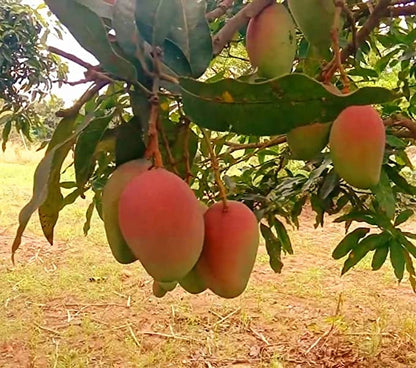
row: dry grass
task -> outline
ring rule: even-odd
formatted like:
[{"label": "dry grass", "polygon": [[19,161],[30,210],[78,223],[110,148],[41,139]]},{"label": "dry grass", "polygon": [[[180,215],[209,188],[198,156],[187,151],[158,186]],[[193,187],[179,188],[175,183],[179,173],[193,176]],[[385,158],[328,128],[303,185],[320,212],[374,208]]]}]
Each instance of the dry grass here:
[{"label": "dry grass", "polygon": [[82,234],[82,224],[88,200],[80,200],[75,206],[65,209],[58,223],[56,244],[51,248],[41,237],[37,221],[32,221],[17,257],[18,263],[14,269],[9,262],[11,240],[15,230],[18,211],[30,196],[32,175],[37,158],[22,165],[18,157],[16,162],[0,157],[0,367],[9,367],[268,367],[272,368],[315,367],[416,367],[416,316],[415,297],[407,283],[396,285],[390,266],[372,274],[366,261],[344,277],[339,277],[341,264],[331,259],[330,251],[343,235],[342,226],[329,223],[325,229],[313,230],[312,214],[304,213],[301,230],[292,234],[296,255],[286,258],[282,275],[274,274],[267,264],[267,257],[262,246],[247,290],[241,297],[231,300],[220,299],[208,291],[195,297],[177,288],[161,300],[151,295],[151,281],[138,264],[122,266],[114,261],[106,244],[101,222],[94,216],[91,234],[86,239]]}]

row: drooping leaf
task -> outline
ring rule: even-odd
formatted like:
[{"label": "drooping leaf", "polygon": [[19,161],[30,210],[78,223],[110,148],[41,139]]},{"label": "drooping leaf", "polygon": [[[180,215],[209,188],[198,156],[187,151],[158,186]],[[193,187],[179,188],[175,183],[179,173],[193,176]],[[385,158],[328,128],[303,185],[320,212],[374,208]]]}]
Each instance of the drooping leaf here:
[{"label": "drooping leaf", "polygon": [[373,215],[369,211],[368,213],[355,210],[352,210],[351,212],[345,215],[343,215],[335,219],[334,222],[338,223],[346,221],[348,221],[365,222],[371,225],[377,225],[377,222]]},{"label": "drooping leaf", "polygon": [[8,141],[12,126],[12,120],[11,122],[10,120],[5,123],[2,133],[2,150],[5,151],[7,141]]},{"label": "drooping leaf", "polygon": [[281,221],[276,218],[274,218],[272,223],[274,228],[275,228],[279,241],[280,240],[282,247],[283,250],[289,254],[293,254],[293,250],[290,238],[284,225]]},{"label": "drooping leaf", "polygon": [[94,165],[94,156],[97,146],[102,138],[107,127],[112,118],[113,114],[110,114],[103,117],[97,118],[91,121],[87,128],[81,133],[77,140],[75,148],[74,159],[75,175],[77,184],[79,188],[83,188],[87,182],[92,172]]},{"label": "drooping leaf", "polygon": [[376,249],[374,254],[373,257],[371,265],[373,270],[375,271],[380,269],[385,262],[387,258],[389,250],[389,247],[386,243],[385,245],[380,247]]},{"label": "drooping leaf", "polygon": [[74,0],[46,0],[45,2],[62,23],[68,28],[71,33],[83,47],[94,55],[99,61],[105,70],[115,75],[130,81],[136,81],[137,77],[135,69],[130,63],[115,52],[111,46],[107,34],[103,20],[95,13],[90,9]]},{"label": "drooping leaf", "polygon": [[232,79],[227,79],[213,83],[206,83],[187,78],[181,78],[180,83],[182,90],[185,113],[198,125],[215,131],[231,131],[241,134],[254,135],[258,136],[283,134],[296,127],[315,122],[325,122],[334,120],[342,110],[351,105],[363,105],[380,103],[392,100],[396,97],[392,92],[384,88],[376,87],[365,87],[348,94],[340,96],[330,93],[321,83],[303,74],[293,73],[274,79],[257,83],[247,83]]},{"label": "drooping leaf", "polygon": [[345,256],[352,250],[356,247],[360,239],[366,235],[367,235],[370,229],[361,227],[354,230],[350,233],[346,235],[343,239],[332,252],[332,257],[335,259],[339,259]]},{"label": "drooping leaf", "polygon": [[405,249],[404,251],[404,255],[405,259],[406,269],[408,272],[409,276],[409,280],[411,284],[413,290],[416,294],[416,272],[414,266],[413,261],[409,254]]},{"label": "drooping leaf", "polygon": [[91,220],[95,206],[94,201],[91,201],[91,202],[88,207],[86,213],[86,218],[83,227],[83,231],[85,236],[87,235],[90,229],[91,224]]},{"label": "drooping leaf", "polygon": [[283,267],[283,264],[281,260],[281,254],[282,248],[280,240],[275,236],[270,228],[264,224],[260,224],[260,228],[262,235],[265,240],[266,248],[269,258],[270,265],[274,272],[280,273]]},{"label": "drooping leaf", "polygon": [[112,19],[112,10],[113,6],[102,0],[76,0],[78,3],[87,7],[96,14],[100,17],[103,18]]},{"label": "drooping leaf", "polygon": [[390,246],[390,257],[391,263],[393,267],[395,275],[399,282],[403,279],[404,274],[405,264],[404,252],[402,246],[398,241],[394,239],[391,243]]}]

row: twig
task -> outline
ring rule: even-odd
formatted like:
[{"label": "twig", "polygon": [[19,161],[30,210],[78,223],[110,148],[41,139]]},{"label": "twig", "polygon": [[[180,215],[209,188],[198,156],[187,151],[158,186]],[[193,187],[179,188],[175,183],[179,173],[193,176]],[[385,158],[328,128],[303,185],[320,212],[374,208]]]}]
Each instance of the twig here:
[{"label": "twig", "polygon": [[165,148],[169,163],[175,173],[175,174],[179,175],[179,170],[178,172],[177,164],[170,148],[168,139],[166,135],[166,133],[164,129],[163,124],[161,124],[159,120],[157,123],[158,130],[162,138],[163,144]]},{"label": "twig", "polygon": [[234,1],[235,0],[223,0],[218,6],[218,7],[211,11],[207,13],[206,14],[206,18],[208,22],[210,22],[220,17],[225,14],[228,9],[233,5]]},{"label": "twig", "polygon": [[102,81],[97,81],[96,84],[87,89],[86,91],[73,106],[67,109],[59,110],[61,111],[56,112],[56,116],[59,117],[69,117],[77,115],[80,110],[84,104],[88,101],[106,85],[110,82],[106,81],[100,80]]},{"label": "twig", "polygon": [[228,208],[227,203],[227,196],[225,187],[221,179],[218,159],[216,155],[212,146],[212,143],[207,133],[204,129],[200,129],[203,135],[203,137],[208,149],[210,157],[212,170],[214,171],[215,180],[218,187],[219,193],[223,203],[224,209],[225,212]]},{"label": "twig", "polygon": [[270,346],[270,344],[268,340],[266,339],[264,335],[256,331],[251,327],[249,329],[254,335],[268,346]]},{"label": "twig", "polygon": [[52,333],[59,336],[63,335],[61,333],[57,331],[40,325],[36,323],[34,323],[35,326],[41,330]]},{"label": "twig", "polygon": [[63,57],[87,69],[94,69],[98,67],[93,65],[81,59],[74,55],[52,46],[48,46],[47,50],[55,54]]},{"label": "twig", "polygon": [[213,324],[213,328],[214,327],[222,323],[229,318],[241,310],[241,307],[239,307],[233,311],[225,316],[223,317],[215,323]]},{"label": "twig", "polygon": [[139,349],[140,347],[141,349],[141,346],[133,330],[134,329],[132,329],[130,324],[128,324],[128,329],[133,340]]},{"label": "twig", "polygon": [[186,170],[186,176],[185,180],[189,185],[193,175],[192,174],[190,162],[189,148],[190,130],[190,122],[188,119],[184,119],[185,128],[184,147],[184,151],[183,158],[185,162]]},{"label": "twig", "polygon": [[244,144],[235,143],[231,142],[226,142],[224,143],[225,145],[230,147],[229,151],[231,153],[238,150],[242,150],[254,148],[259,148],[263,149],[269,147],[281,144],[287,141],[286,136],[282,135],[281,136],[277,136],[269,140],[263,142],[259,142]]},{"label": "twig", "polygon": [[267,6],[272,4],[275,0],[254,0],[248,4],[242,9],[234,16],[228,20],[224,27],[213,37],[213,54],[218,55],[227,44],[233,38],[234,34],[248,23],[250,19],[258,14]]}]

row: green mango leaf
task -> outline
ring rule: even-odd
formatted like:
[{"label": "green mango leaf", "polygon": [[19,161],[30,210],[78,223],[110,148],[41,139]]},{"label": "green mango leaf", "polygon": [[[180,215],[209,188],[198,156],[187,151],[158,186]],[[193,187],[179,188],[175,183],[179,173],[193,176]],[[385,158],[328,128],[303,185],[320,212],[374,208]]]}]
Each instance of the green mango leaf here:
[{"label": "green mango leaf", "polygon": [[281,244],[283,250],[289,254],[293,254],[293,250],[290,238],[285,227],[281,221],[276,218],[275,217],[272,223],[277,233],[278,238]]},{"label": "green mango leaf", "polygon": [[114,114],[110,113],[109,115],[92,120],[86,129],[79,135],[75,148],[74,159],[75,175],[78,188],[83,189],[90,177],[94,167],[94,157],[97,146],[101,140]]},{"label": "green mango leaf", "polygon": [[412,256],[416,258],[416,247],[411,241],[406,238],[409,237],[411,238],[412,237],[410,236],[414,234],[403,232],[399,232],[399,238],[402,245],[409,251]]},{"label": "green mango leaf", "polygon": [[407,209],[400,212],[395,219],[394,224],[394,226],[398,226],[403,223],[407,221],[414,213],[414,211],[410,209]]},{"label": "green mango leaf", "polygon": [[133,113],[137,120],[135,122],[140,126],[141,132],[141,137],[146,144],[147,138],[148,127],[150,116],[150,106],[149,99],[142,90],[138,89],[134,89],[129,91],[130,101]]},{"label": "green mango leaf", "polygon": [[136,81],[137,77],[135,69],[130,63],[115,52],[110,44],[105,26],[103,20],[95,13],[87,7],[74,0],[44,0],[50,9],[68,29],[81,45],[84,48],[93,54],[99,61],[104,69],[110,73],[130,81]]},{"label": "green mango leaf", "polygon": [[402,246],[398,241],[394,239],[391,243],[390,246],[390,258],[394,271],[394,273],[399,282],[403,279],[405,266],[404,250],[403,250]]},{"label": "green mango leaf", "polygon": [[112,26],[115,30],[117,43],[118,43],[127,56],[139,59],[144,63],[144,41],[139,33],[135,23],[135,16],[136,0],[117,0],[113,7],[112,22]]},{"label": "green mango leaf", "polygon": [[405,259],[406,269],[408,272],[409,276],[409,280],[411,284],[413,290],[416,294],[416,272],[414,266],[413,261],[409,254],[405,249],[404,251],[404,255]]},{"label": "green mango leaf", "polygon": [[384,168],[390,180],[395,183],[400,190],[402,192],[413,195],[416,195],[416,186],[409,184],[405,178],[399,174],[399,171],[395,168],[385,164]]},{"label": "green mango leaf", "polygon": [[86,213],[86,217],[85,222],[83,226],[83,231],[85,236],[89,234],[88,233],[90,229],[91,224],[91,220],[95,206],[94,201],[91,201],[91,202],[88,207]]},{"label": "green mango leaf", "polygon": [[112,10],[113,6],[109,4],[102,0],[76,0],[78,3],[87,7],[101,18],[112,19]]},{"label": "green mango leaf", "polygon": [[2,133],[2,150],[5,151],[7,142],[11,131],[12,125],[12,121],[10,120],[5,123]]},{"label": "green mango leaf", "polygon": [[394,93],[384,88],[376,87],[365,87],[348,94],[340,96],[331,93],[320,83],[304,74],[292,73],[267,81],[256,83],[247,83],[231,79],[227,79],[214,83],[206,83],[187,78],[180,78],[185,113],[198,125],[215,131],[231,131],[241,134],[261,136],[284,134],[296,127],[316,122],[326,122],[334,120],[341,111],[351,105],[362,105],[382,103],[398,98]]},{"label": "green mango leaf", "polygon": [[145,150],[146,148],[141,138],[142,134],[142,127],[140,123],[140,119],[133,115],[129,122],[120,125],[115,128],[116,141],[115,145],[115,149],[116,165],[118,166],[126,162],[136,159],[144,157]]},{"label": "green mango leaf", "polygon": [[379,183],[375,186],[372,187],[372,191],[376,198],[378,205],[378,209],[385,213],[389,219],[393,219],[395,212],[395,205],[396,203],[394,194],[391,186],[391,182],[388,176],[384,170],[382,170]]},{"label": "green mango leaf", "polygon": [[388,244],[384,244],[386,245],[380,247],[376,249],[374,254],[372,260],[371,266],[373,271],[379,270],[385,262],[387,258],[389,250],[389,248]]},{"label": "green mango leaf", "polygon": [[370,229],[361,227],[356,229],[350,233],[346,235],[343,239],[332,252],[332,257],[335,259],[339,259],[345,256],[352,250],[356,247],[360,239],[367,235]]},{"label": "green mango leaf", "polygon": [[[93,117],[92,115],[84,118],[83,122],[79,124],[71,135],[67,136],[68,130],[73,128],[76,118],[74,117],[64,118],[58,126],[50,142],[44,157],[38,165],[35,171],[32,197],[19,213],[19,225],[12,246],[12,260],[14,263],[14,256],[21,243],[21,239],[24,231],[33,213],[46,203],[39,215],[52,220],[45,225],[44,232],[49,242],[53,241],[53,233],[52,235],[54,221],[56,214],[62,207],[62,200],[55,187],[60,188],[59,181],[60,175],[57,174],[60,170],[62,166],[60,163],[65,152],[73,143],[78,135],[87,127]],[[57,197],[58,203],[52,203]]]},{"label": "green mango leaf", "polygon": [[197,77],[203,74],[209,65],[212,58],[212,45],[209,28],[205,17],[206,5],[205,1],[183,0],[136,0],[136,23],[140,34],[142,34],[145,40],[154,46],[160,46],[163,50],[163,60],[166,65],[180,75],[185,75]]},{"label": "green mango leaf", "polygon": [[345,215],[343,215],[335,219],[334,222],[338,223],[348,221],[365,222],[371,225],[377,225],[377,222],[373,215],[369,212],[367,213],[354,210],[351,211],[351,212]]},{"label": "green mango leaf", "polygon": [[270,265],[274,272],[281,273],[282,267],[283,269],[283,264],[281,260],[281,256],[282,246],[280,240],[275,236],[270,228],[264,224],[260,224],[260,228],[262,236],[265,240],[266,248],[269,258]]}]

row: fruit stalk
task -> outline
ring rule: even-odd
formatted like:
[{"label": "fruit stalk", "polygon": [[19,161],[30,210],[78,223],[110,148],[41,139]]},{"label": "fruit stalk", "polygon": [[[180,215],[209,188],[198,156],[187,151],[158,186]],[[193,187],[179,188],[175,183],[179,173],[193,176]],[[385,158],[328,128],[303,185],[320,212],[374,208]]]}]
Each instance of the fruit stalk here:
[{"label": "fruit stalk", "polygon": [[211,166],[214,172],[215,180],[223,203],[224,209],[224,211],[226,211],[228,207],[227,203],[226,194],[226,190],[220,176],[219,163],[216,155],[212,147],[212,144],[210,139],[208,135],[204,129],[201,129],[203,136],[205,142],[209,151],[211,162]]}]

